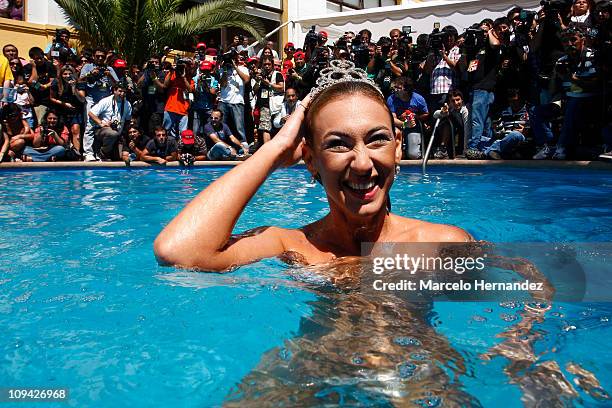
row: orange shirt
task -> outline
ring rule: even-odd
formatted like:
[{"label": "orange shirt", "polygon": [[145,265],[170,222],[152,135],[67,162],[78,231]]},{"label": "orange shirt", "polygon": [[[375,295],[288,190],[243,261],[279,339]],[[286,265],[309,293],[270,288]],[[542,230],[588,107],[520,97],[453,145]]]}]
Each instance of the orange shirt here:
[{"label": "orange shirt", "polygon": [[[168,90],[168,98],[165,107],[165,111],[172,112],[181,115],[187,115],[190,103],[188,99],[187,100],[189,90],[186,87],[184,78],[176,76],[175,72],[172,72],[167,75],[170,75],[170,82]],[[193,87],[193,80],[191,80],[189,84]]]}]

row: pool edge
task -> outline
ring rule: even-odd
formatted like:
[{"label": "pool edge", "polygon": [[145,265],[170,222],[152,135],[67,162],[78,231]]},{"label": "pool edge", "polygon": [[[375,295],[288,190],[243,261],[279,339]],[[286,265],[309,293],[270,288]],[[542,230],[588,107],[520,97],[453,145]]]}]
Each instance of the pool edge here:
[{"label": "pool edge", "polygon": [[[532,168],[583,168],[603,170],[612,170],[612,162],[594,161],[552,161],[548,160],[544,161],[526,160],[432,160],[428,162],[428,166],[444,166],[455,167],[470,166],[468,167],[481,166],[513,167]],[[133,162],[129,167],[122,162],[29,162],[27,163],[22,162],[18,163],[1,163],[0,169],[20,169],[24,170],[35,169],[113,169],[122,168],[126,169],[133,168],[162,168],[166,167],[171,168],[182,167],[178,162],[169,163],[165,166],[152,165],[144,162]],[[238,165],[242,161],[201,161],[195,163],[193,167],[225,167]],[[421,166],[422,162],[419,160],[402,160],[400,164],[405,167]],[[303,165],[302,161],[298,164]]]}]

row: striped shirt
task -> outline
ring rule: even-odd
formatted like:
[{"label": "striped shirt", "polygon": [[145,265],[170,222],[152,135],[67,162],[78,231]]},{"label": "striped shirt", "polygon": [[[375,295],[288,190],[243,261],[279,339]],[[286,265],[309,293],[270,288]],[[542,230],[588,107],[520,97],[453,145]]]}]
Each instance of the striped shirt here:
[{"label": "striped shirt", "polygon": [[[431,73],[430,88],[430,93],[435,95],[448,93],[450,89],[456,87],[456,79],[455,70],[448,65],[444,58],[440,58],[440,60]],[[458,46],[454,46],[448,53],[448,59],[456,63],[460,58],[461,54]]]}]

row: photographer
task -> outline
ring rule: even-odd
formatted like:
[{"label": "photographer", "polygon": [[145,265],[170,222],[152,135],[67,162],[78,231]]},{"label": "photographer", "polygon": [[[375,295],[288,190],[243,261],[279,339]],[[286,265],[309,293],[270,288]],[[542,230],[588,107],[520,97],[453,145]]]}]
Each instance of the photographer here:
[{"label": "photographer", "polygon": [[[94,52],[94,62],[86,64],[82,68],[79,81],[80,85],[78,89],[83,89],[86,93],[86,110],[88,115],[92,107],[103,99],[112,95],[112,87],[119,81],[113,68],[106,65],[106,51],[102,48],[96,48]],[[85,161],[96,161],[93,148],[94,138],[94,130],[91,121],[87,121],[85,132],[83,138],[83,148]]]},{"label": "photographer", "polygon": [[120,142],[121,159],[128,165],[133,161],[142,160],[142,156],[145,148],[149,141],[149,139],[144,134],[142,130],[135,125],[130,125],[125,138]]},{"label": "photographer", "polygon": [[229,127],[223,121],[223,112],[217,109],[213,109],[209,123],[205,127],[205,139],[208,150],[207,156],[209,160],[220,160],[233,159],[240,155],[245,155],[248,151],[248,146],[245,147],[232,133]]},{"label": "photographer", "polygon": [[204,138],[198,135],[194,135],[193,131],[187,129],[181,133],[181,137],[178,143],[177,150],[178,148],[178,156],[179,160],[183,166],[192,166],[195,161],[201,161],[206,160],[207,150]]},{"label": "photographer", "polygon": [[422,128],[421,124],[429,119],[429,114],[428,108],[425,99],[420,95],[414,91],[414,83],[409,77],[399,77],[393,80],[393,92],[387,99],[387,105],[392,113],[395,127],[403,131],[404,154],[407,159],[417,159],[421,158]]},{"label": "photographer", "polygon": [[461,51],[457,45],[458,33],[456,29],[452,26],[445,26],[442,30],[431,35],[430,40],[431,50],[426,60],[422,65],[422,69],[430,76],[430,93],[428,97],[428,106],[431,112],[439,109],[446,102],[448,93],[452,89],[457,88],[456,67],[461,55]]},{"label": "photographer", "polygon": [[460,146],[460,151],[464,151],[466,136],[470,134],[471,126],[468,109],[464,104],[464,97],[460,90],[451,90],[448,94],[447,102],[438,110],[433,113],[433,119],[440,119],[438,130],[440,143],[433,156],[436,159],[448,159],[451,154],[455,156],[455,148],[452,144],[451,132],[454,131],[455,139]]},{"label": "photographer", "polygon": [[594,51],[585,46],[586,29],[583,24],[571,24],[569,28],[562,31],[561,39],[567,55],[557,61],[553,77],[553,89],[552,93],[558,96],[552,100],[564,99],[564,105],[563,124],[556,150],[552,158],[560,160],[566,160],[567,150],[572,148],[576,143],[578,134],[591,126],[601,124],[602,114],[602,85],[601,78],[596,65],[596,55]]},{"label": "photographer", "polygon": [[29,50],[29,55],[31,59],[29,64],[24,67],[24,75],[28,82],[32,96],[34,97],[34,108],[37,123],[41,122],[47,110],[51,106],[50,95],[50,89],[53,84],[54,79],[58,76],[58,68],[52,63],[46,59],[42,50],[38,47],[34,47]]},{"label": "photographer", "polygon": [[166,76],[163,84],[163,88],[166,92],[167,98],[164,110],[163,126],[168,130],[169,136],[176,140],[180,137],[180,133],[188,128],[188,116],[190,103],[189,100],[189,93],[193,92],[194,88],[193,80],[191,80],[188,71],[190,64],[188,60],[179,59],[176,65]]},{"label": "photographer", "polygon": [[261,62],[261,68],[256,72],[254,90],[256,98],[256,102],[255,106],[259,111],[259,121],[257,147],[259,147],[270,140],[272,128],[272,117],[280,112],[282,105],[283,97],[285,86],[283,77],[281,73],[273,69],[273,60],[269,58],[264,58]]},{"label": "photographer", "polygon": [[484,150],[487,158],[497,160],[509,157],[513,151],[520,143],[524,142],[529,130],[529,116],[526,104],[521,97],[519,89],[509,89],[507,92],[507,105],[495,122],[493,138],[487,141]]},{"label": "photographer", "polygon": [[81,141],[81,128],[84,123],[83,111],[83,107],[86,101],[85,91],[77,89],[76,71],[70,66],[64,66],[60,72],[60,77],[51,88],[50,99],[58,113],[62,122],[69,127],[72,138],[72,143],[75,152],[80,157]]},{"label": "photographer", "polygon": [[287,87],[293,88],[297,90],[299,99],[303,99],[311,90],[314,84],[314,69],[310,64],[306,62],[304,51],[295,51],[294,56],[295,68],[288,70]]},{"label": "photographer", "polygon": [[152,56],[147,62],[140,77],[137,82],[137,86],[140,90],[142,97],[142,104],[140,112],[140,117],[145,119],[141,121],[140,125],[149,135],[155,127],[160,126],[163,122],[163,115],[165,104],[165,96],[163,83],[159,80],[165,78],[160,66],[160,58],[156,56]]},{"label": "photographer", "polygon": [[126,94],[127,84],[120,82],[113,87],[113,94],[103,99],[91,108],[88,114],[91,127],[94,131],[95,143],[92,143],[92,148],[96,153],[99,159],[107,161],[112,160],[117,152],[115,152],[121,134],[125,126],[130,120],[132,112],[131,104],[127,101]]},{"label": "photographer", "polygon": [[250,77],[249,72],[245,64],[245,56],[237,53],[230,51],[224,54],[221,63],[220,71],[221,75],[220,83],[219,108],[223,113],[226,122],[230,127],[234,127],[238,138],[247,152],[248,150],[248,144],[246,138],[244,113],[245,111],[244,89],[246,83],[250,82]]},{"label": "photographer", "polygon": [[471,94],[469,99],[471,103],[472,127],[472,133],[469,138],[466,153],[468,159],[481,158],[485,155],[481,152],[481,138],[489,139],[491,130],[488,121],[489,110],[494,101],[494,93],[500,61],[500,49],[501,43],[494,29],[489,30],[486,32],[479,28],[471,28],[466,31],[462,54],[458,64],[458,68]]},{"label": "photographer", "polygon": [[381,89],[386,98],[388,96],[392,93],[391,86],[391,82],[394,78],[402,76],[404,71],[403,70],[402,63],[397,59],[398,55],[398,49],[392,49],[392,40],[388,37],[381,37],[376,46],[376,51],[373,58],[369,61],[366,72],[375,79],[374,80]]},{"label": "photographer", "polygon": [[52,43],[48,44],[44,52],[48,55],[49,59],[59,58],[61,54],[66,55],[76,55],[76,50],[70,47],[69,43],[71,35],[70,31],[64,28],[56,30],[55,38]]},{"label": "photographer", "polygon": [[191,108],[193,115],[193,128],[196,135],[199,136],[203,135],[204,127],[208,121],[213,108],[219,85],[218,81],[214,76],[214,70],[215,66],[212,62],[202,61],[199,66],[198,72],[193,79],[195,84],[194,99]]},{"label": "photographer", "polygon": [[35,130],[32,146],[26,146],[24,149],[22,159],[26,161],[40,162],[55,161],[64,157],[69,146],[69,133],[68,129],[61,121],[58,112],[50,108],[43,117],[42,124]]}]

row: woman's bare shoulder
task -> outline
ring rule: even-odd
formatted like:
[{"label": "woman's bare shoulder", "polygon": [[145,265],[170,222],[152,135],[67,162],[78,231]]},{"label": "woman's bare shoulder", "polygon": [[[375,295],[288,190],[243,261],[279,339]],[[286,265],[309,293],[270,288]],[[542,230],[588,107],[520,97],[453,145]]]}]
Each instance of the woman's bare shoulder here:
[{"label": "woman's bare shoulder", "polygon": [[399,226],[398,230],[401,240],[408,242],[469,242],[474,240],[472,236],[466,231],[459,227],[445,224],[433,223],[425,221],[403,217],[395,215],[395,223]]}]

